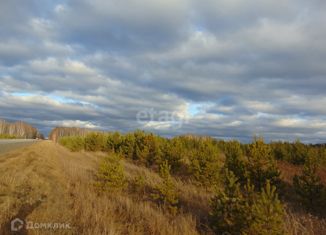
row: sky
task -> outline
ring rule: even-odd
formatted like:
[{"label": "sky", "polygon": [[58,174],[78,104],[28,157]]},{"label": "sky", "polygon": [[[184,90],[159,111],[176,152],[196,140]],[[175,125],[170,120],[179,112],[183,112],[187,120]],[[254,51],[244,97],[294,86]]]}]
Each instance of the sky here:
[{"label": "sky", "polygon": [[255,135],[263,136],[267,140],[300,140],[313,143],[326,142],[326,2],[322,0],[177,0],[42,0],[0,0],[0,118],[11,120],[22,120],[33,124],[46,134],[55,126],[82,127],[112,131],[116,130],[124,132],[141,129],[165,136],[172,136],[191,133],[229,139],[248,141]]}]

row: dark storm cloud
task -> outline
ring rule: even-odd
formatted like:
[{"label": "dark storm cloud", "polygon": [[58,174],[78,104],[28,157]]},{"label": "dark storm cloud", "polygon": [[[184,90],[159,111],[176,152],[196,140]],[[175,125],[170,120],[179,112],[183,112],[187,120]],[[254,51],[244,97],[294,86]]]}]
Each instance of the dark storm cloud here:
[{"label": "dark storm cloud", "polygon": [[119,1],[109,1],[71,0],[57,9],[56,21],[58,29],[63,33],[61,35],[63,39],[74,43],[79,43],[91,50],[106,50],[118,53],[142,52],[152,49],[158,50],[165,48],[169,48],[180,41],[188,32],[187,23],[187,2],[183,0],[177,2],[170,0],[159,0],[155,1],[147,0],[128,0],[123,2]]},{"label": "dark storm cloud", "polygon": [[[184,0],[133,0],[121,1],[87,0],[29,1],[1,1],[0,7],[0,117],[10,119],[21,119],[33,123],[47,133],[51,127],[59,125],[87,127],[97,129],[129,131],[137,128],[141,128],[169,136],[186,133],[195,133],[223,138],[237,138],[247,142],[255,134],[262,135],[269,139],[300,139],[312,142],[326,142],[326,99],[324,92],[326,85],[326,71],[324,63],[326,59],[326,17],[323,11],[325,3],[319,0],[305,1],[286,0],[281,2],[270,1]],[[136,121],[139,114],[152,114],[152,120],[147,123]],[[173,120],[162,120],[167,112]]]}]

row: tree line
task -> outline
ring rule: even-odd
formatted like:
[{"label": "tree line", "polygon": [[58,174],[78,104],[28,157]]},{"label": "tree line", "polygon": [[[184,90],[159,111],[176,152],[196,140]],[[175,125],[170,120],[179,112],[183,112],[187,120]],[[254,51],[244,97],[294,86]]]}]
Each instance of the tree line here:
[{"label": "tree line", "polygon": [[37,139],[35,138],[43,139],[43,135],[34,127],[24,122],[19,121],[12,123],[0,119],[0,138],[7,139],[21,138],[24,139]]}]

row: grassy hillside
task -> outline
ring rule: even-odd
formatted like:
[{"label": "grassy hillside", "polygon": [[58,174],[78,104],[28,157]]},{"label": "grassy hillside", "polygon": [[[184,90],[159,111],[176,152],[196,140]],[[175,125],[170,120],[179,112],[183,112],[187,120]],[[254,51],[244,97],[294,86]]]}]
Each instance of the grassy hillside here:
[{"label": "grassy hillside", "polygon": [[[0,172],[2,176],[0,180],[0,223],[1,227],[0,234],[9,234],[9,223],[11,219],[17,217],[31,221],[40,221],[47,222],[52,221],[70,223],[71,229],[67,230],[60,230],[57,234],[212,234],[217,233],[212,225],[212,199],[217,196],[215,189],[205,184],[199,183],[198,179],[178,173],[184,166],[178,171],[167,177],[154,167],[148,168],[139,161],[120,157],[113,153],[94,152],[90,151],[72,152],[61,146],[49,141],[43,141],[32,146],[3,155],[0,159]],[[289,182],[288,187],[283,192],[290,191],[281,197],[286,212],[282,218],[287,233],[292,234],[325,234],[326,220],[322,216],[310,213],[297,204],[295,200],[291,202],[292,186],[291,174],[300,173],[303,167],[284,162],[279,162],[282,182]],[[164,203],[158,199],[157,195],[170,199],[170,195],[163,192],[174,192],[178,202],[174,204],[168,200]],[[43,230],[34,232],[38,234],[50,234],[54,231]],[[116,159],[117,156],[118,161],[110,161],[109,165],[102,164],[109,159]],[[176,205],[176,211],[172,211],[166,205]],[[219,154],[222,164],[226,162],[223,154]],[[123,171],[121,177],[116,177],[118,173],[117,168]],[[124,184],[113,184],[123,179]],[[121,164],[122,168],[116,167],[116,164]],[[219,184],[222,190],[224,185]]]},{"label": "grassy hillside", "polygon": [[[73,228],[68,231],[60,231],[60,234],[170,234],[198,234],[196,218],[189,212],[183,212],[173,216],[148,199],[150,188],[160,183],[160,177],[155,173],[143,167],[139,167],[126,161],[123,163],[126,171],[126,178],[131,184],[125,191],[114,193],[100,193],[94,186],[96,181],[95,177],[99,162],[106,156],[101,153],[72,153],[60,146],[46,141],[31,146],[21,151],[12,152],[0,158],[0,173],[4,176],[0,180],[1,203],[0,208],[2,212],[0,216],[1,234],[8,234],[8,222],[13,218],[17,217],[33,221],[54,221],[71,223]],[[205,193],[198,193],[199,189],[178,180],[177,184],[183,195],[185,206],[189,210],[196,210],[195,205],[204,210],[209,196]],[[144,177],[144,187],[141,194],[131,185],[139,176]],[[192,205],[186,206],[190,201],[197,202]],[[40,233],[47,234],[47,230]]]},{"label": "grassy hillside", "polygon": [[[304,234],[319,234],[324,231],[326,198],[325,189],[326,182],[324,161],[325,157],[325,146],[319,146],[305,145],[299,142],[291,143],[278,143],[266,144],[262,139],[256,138],[249,144],[241,144],[236,141],[224,142],[205,137],[186,136],[167,139],[148,133],[138,131],[123,135],[116,133],[90,133],[83,137],[78,136],[62,138],[59,142],[73,151],[105,151],[119,156],[138,167],[145,167],[156,174],[161,174],[162,165],[166,164],[174,180],[187,182],[186,188],[196,188],[198,194],[207,194],[206,203],[196,207],[190,212],[197,222],[196,228],[200,234],[228,232],[232,234],[269,234],[269,230],[274,230],[275,234],[283,234],[287,232],[294,234],[298,234],[297,230]],[[168,180],[159,186],[152,187],[146,197],[149,201],[153,201],[164,210],[168,210],[172,215],[187,211],[178,193],[181,190]],[[106,181],[117,177],[112,174],[112,169],[107,168],[109,175],[104,176]],[[305,224],[310,222],[310,227],[306,230],[296,225]],[[150,196],[157,191],[161,192],[158,196],[159,200]],[[188,201],[187,205],[191,208],[194,201]]]}]

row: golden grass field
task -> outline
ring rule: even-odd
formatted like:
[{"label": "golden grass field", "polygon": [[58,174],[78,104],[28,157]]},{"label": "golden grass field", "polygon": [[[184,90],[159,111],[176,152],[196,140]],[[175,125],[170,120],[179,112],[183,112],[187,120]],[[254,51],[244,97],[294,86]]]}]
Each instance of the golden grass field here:
[{"label": "golden grass field", "polygon": [[[73,153],[61,146],[50,141],[41,141],[30,146],[26,147],[0,155],[0,235],[10,234],[10,221],[17,217],[24,220],[40,223],[48,222],[67,223],[71,225],[71,229],[27,229],[21,230],[19,234],[139,234],[167,234],[172,235],[183,234],[213,234],[208,226],[207,217],[209,213],[209,200],[212,194],[204,189],[200,188],[189,182],[175,180],[179,192],[180,208],[179,213],[174,216],[163,210],[150,199],[150,191],[161,179],[156,173],[144,167],[138,166],[126,161],[124,163],[129,185],[127,191],[111,194],[99,194],[94,187],[94,177],[96,173],[99,160],[104,157],[105,153],[91,153],[85,152]],[[318,219],[299,210],[294,212],[289,206],[286,221],[289,234],[309,234],[313,235],[326,234],[326,220]],[[132,186],[134,181],[140,176],[144,176],[145,184],[141,190],[135,191]]]}]

